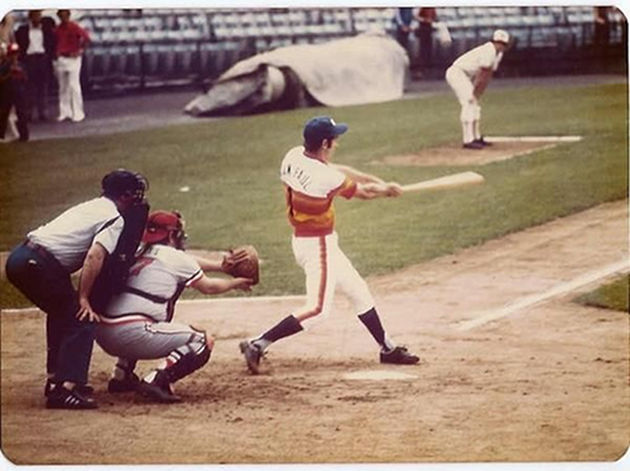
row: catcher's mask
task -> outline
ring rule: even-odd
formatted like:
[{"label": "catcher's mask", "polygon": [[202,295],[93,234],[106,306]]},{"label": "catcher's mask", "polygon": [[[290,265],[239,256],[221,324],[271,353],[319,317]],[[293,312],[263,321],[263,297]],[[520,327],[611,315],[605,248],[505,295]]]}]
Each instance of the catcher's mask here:
[{"label": "catcher's mask", "polygon": [[150,213],[147,220],[147,224],[142,241],[146,244],[154,244],[160,242],[168,241],[170,234],[173,234],[177,248],[182,250],[187,237],[184,229],[185,223],[180,213],[176,211],[167,211],[159,210]]},{"label": "catcher's mask", "polygon": [[117,169],[104,176],[101,184],[104,196],[112,199],[116,199],[125,195],[133,197],[134,202],[140,203],[144,198],[144,194],[149,186],[147,179],[141,174],[123,169]]}]

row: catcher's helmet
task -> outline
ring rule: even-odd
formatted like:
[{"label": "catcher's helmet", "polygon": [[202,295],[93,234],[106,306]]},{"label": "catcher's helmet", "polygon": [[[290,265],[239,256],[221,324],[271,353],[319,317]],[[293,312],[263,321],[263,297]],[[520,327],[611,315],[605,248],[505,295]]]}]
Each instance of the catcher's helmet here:
[{"label": "catcher's helmet", "polygon": [[142,240],[145,244],[153,244],[167,239],[170,233],[174,231],[177,245],[181,246],[186,237],[184,229],[184,221],[180,213],[176,211],[170,211],[158,210],[149,214],[145,231]]},{"label": "catcher's helmet", "polygon": [[141,201],[144,197],[144,193],[148,188],[148,182],[146,178],[139,173],[130,171],[123,169],[117,169],[104,176],[101,184],[104,196],[115,199],[126,194],[133,196],[137,201]]}]

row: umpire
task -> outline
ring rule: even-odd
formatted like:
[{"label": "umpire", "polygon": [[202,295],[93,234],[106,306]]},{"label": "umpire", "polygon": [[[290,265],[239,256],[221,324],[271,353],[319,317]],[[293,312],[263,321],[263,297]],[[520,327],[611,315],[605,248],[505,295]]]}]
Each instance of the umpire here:
[{"label": "umpire", "polygon": [[[92,289],[107,256],[115,250],[125,224],[121,213],[135,204],[144,200],[144,193],[148,186],[146,179],[140,174],[120,169],[109,173],[102,178],[102,195],[72,207],[53,220],[28,233],[26,240],[11,252],[6,265],[7,278],[31,301],[47,314],[46,328],[47,346],[47,380],[45,390],[47,408],[68,409],[93,409],[98,406],[90,396],[92,390],[86,383],[93,345],[95,323],[100,319],[89,301]],[[71,274],[81,268],[78,293],[72,285]]]}]

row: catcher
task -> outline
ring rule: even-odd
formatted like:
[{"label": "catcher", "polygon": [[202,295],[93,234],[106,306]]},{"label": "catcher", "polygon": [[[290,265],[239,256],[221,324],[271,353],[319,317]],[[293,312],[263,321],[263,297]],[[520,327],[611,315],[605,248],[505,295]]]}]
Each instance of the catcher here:
[{"label": "catcher", "polygon": [[[118,358],[108,385],[108,391],[112,393],[136,391],[154,401],[166,403],[180,402],[180,398],[173,393],[172,384],[205,365],[209,360],[214,340],[203,331],[182,323],[172,322],[176,301],[186,287],[191,287],[205,294],[219,294],[235,289],[247,291],[258,281],[258,260],[254,249],[250,247],[233,251],[221,261],[214,261],[190,255],[183,250],[186,237],[183,219],[179,213],[170,211],[156,211],[149,214],[141,250],[130,270],[126,285],[121,294],[115,294],[102,316],[96,334],[97,342],[105,352]],[[140,380],[134,372],[137,360],[165,358],[163,363]],[[239,276],[231,279],[211,278],[205,275],[206,271],[226,271],[232,274],[245,273],[253,269],[250,278]]]}]

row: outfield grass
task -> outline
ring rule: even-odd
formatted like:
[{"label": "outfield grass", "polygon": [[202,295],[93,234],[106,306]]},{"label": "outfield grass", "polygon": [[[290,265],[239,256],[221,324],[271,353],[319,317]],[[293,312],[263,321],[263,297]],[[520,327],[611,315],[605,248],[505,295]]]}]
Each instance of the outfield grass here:
[{"label": "outfield grass", "polygon": [[[363,275],[385,273],[565,215],[628,195],[627,87],[623,84],[582,87],[490,90],[484,99],[483,118],[487,135],[582,135],[585,139],[511,160],[479,166],[461,167],[398,167],[369,164],[377,158],[460,141],[459,106],[451,94],[380,104],[331,109],[313,108],[185,125],[77,140],[69,139],[4,146],[0,159],[5,178],[0,193],[0,250],[6,250],[23,238],[25,233],[75,203],[97,195],[100,177],[111,169],[122,166],[143,172],[151,182],[149,197],[153,208],[178,209],[186,216],[191,247],[213,249],[248,243],[256,245],[264,261],[261,283],[253,293],[271,295],[303,292],[303,276],[294,262],[290,247],[290,229],[285,219],[283,192],[278,177],[278,166],[286,150],[300,143],[303,123],[312,115],[328,113],[350,125],[350,131],[341,139],[336,160],[405,184],[458,171],[475,170],[486,176],[486,184],[462,190],[373,201],[341,201],[337,202],[339,243]],[[191,187],[189,192],[178,191],[183,186]],[[2,296],[10,297],[3,287]]]},{"label": "outfield grass", "polygon": [[626,275],[611,282],[601,286],[591,292],[579,296],[576,301],[586,305],[625,312],[629,312],[630,275]]}]

